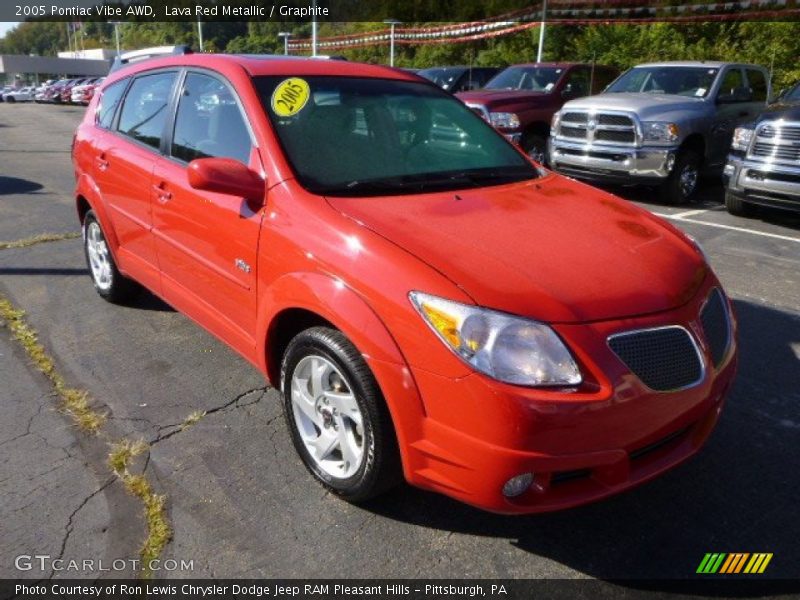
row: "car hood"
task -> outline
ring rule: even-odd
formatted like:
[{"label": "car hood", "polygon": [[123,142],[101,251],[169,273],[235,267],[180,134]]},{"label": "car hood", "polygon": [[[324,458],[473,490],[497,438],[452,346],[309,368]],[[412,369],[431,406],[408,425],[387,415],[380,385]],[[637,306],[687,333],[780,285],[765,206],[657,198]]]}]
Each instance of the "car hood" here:
[{"label": "car hood", "polygon": [[477,91],[461,92],[455,95],[466,104],[479,104],[485,106],[490,109],[522,102],[532,102],[541,101],[547,98],[549,94],[540,92],[521,90],[481,90]]},{"label": "car hood", "polygon": [[589,109],[602,110],[613,110],[635,112],[644,120],[669,112],[694,111],[704,103],[704,99],[665,94],[635,93],[605,93],[571,101],[565,104],[562,111],[573,109],[585,110]]},{"label": "car hood", "polygon": [[698,252],[676,230],[648,212],[607,193],[551,173],[541,179],[502,186],[419,195],[365,198],[327,198],[334,208],[418,257],[463,289],[479,305],[548,322],[581,322],[620,318],[668,310],[689,302],[704,279],[707,269]]}]

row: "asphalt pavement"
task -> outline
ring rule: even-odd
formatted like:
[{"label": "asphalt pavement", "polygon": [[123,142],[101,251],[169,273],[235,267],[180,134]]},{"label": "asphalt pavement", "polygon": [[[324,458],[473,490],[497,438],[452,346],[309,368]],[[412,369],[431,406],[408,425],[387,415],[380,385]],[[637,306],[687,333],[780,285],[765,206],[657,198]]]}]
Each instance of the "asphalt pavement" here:
[{"label": "asphalt pavement", "polygon": [[[0,251],[0,292],[22,309],[69,384],[89,391],[108,416],[108,435],[150,442],[145,472],[159,493],[165,494],[173,538],[163,556],[192,564],[169,575],[187,577],[369,577],[592,578],[635,580],[691,577],[706,552],[769,552],[775,554],[764,577],[797,579],[800,574],[800,547],[797,543],[797,507],[800,502],[800,272],[800,217],[766,211],[749,220],[728,215],[721,206],[722,188],[705,181],[695,205],[673,208],[654,203],[648,190],[614,189],[617,193],[667,218],[699,240],[736,305],[740,326],[740,370],[719,425],[704,450],[691,461],[647,485],[599,503],[558,513],[524,517],[493,516],[432,493],[403,487],[362,507],[351,506],[329,495],[311,479],[296,456],[285,427],[278,396],[252,367],[189,320],[146,292],[128,306],[113,306],[100,299],[91,286],[78,238]],[[108,471],[103,451],[57,412],[45,381],[0,328],[0,540],[0,577],[48,577],[54,573],[17,572],[13,557],[42,551],[75,559],[135,557],[144,534],[140,509]],[[78,107],[0,104],[0,242],[42,234],[79,231],[71,194],[73,178],[69,152],[71,134],[83,111]],[[207,414],[189,427],[187,418],[198,410]]]}]

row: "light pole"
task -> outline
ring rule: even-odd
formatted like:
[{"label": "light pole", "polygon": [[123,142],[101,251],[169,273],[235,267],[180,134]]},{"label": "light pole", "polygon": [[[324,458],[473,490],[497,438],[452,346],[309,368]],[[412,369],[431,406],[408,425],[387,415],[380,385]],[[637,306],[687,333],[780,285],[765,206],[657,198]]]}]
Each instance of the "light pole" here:
[{"label": "light pole", "polygon": [[277,37],[285,39],[284,40],[284,55],[288,55],[288,45],[289,39],[293,33],[289,32],[279,32]]},{"label": "light pole", "polygon": [[542,16],[540,24],[539,39],[538,49],[536,62],[539,63],[542,61],[542,57],[544,44],[545,32],[545,25],[547,5],[547,0],[543,0],[542,9]]},{"label": "light pole", "polygon": [[394,67],[395,43],[395,26],[400,24],[403,22],[398,20],[392,19],[388,19],[383,21],[384,24],[390,25],[390,66]]},{"label": "light pole", "polygon": [[203,28],[202,22],[199,16],[197,20],[198,30],[198,35],[199,47],[200,53],[204,51]]},{"label": "light pole", "polygon": [[316,12],[317,4],[316,0],[313,0],[313,9],[312,32],[312,57],[317,57],[317,25]]},{"label": "light pole", "polygon": [[122,22],[115,21],[111,23],[114,27],[117,55],[119,56],[121,52],[120,42],[119,27]]}]

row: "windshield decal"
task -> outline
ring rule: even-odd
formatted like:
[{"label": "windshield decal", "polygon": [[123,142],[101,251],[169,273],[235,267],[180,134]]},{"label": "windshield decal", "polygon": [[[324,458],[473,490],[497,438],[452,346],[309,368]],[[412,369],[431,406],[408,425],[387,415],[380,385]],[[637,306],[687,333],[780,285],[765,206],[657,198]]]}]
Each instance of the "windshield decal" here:
[{"label": "windshield decal", "polygon": [[304,108],[310,97],[310,89],[308,83],[303,79],[294,77],[285,80],[278,84],[272,95],[271,102],[271,107],[274,113],[281,117],[290,117],[295,115]]}]

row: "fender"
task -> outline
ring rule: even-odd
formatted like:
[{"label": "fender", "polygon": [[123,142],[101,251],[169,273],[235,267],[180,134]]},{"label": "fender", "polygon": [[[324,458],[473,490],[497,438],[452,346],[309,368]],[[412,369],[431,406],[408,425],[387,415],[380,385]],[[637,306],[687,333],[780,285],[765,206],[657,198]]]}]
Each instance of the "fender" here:
[{"label": "fender", "polygon": [[339,279],[324,274],[308,272],[296,272],[281,276],[264,290],[259,301],[259,313],[257,325],[257,357],[260,367],[277,390],[280,385],[279,367],[268,361],[269,346],[276,318],[285,310],[304,309],[328,321],[347,336],[362,354],[372,370],[385,399],[394,423],[406,478],[410,477],[413,467],[409,462],[409,445],[421,436],[420,424],[424,421],[425,411],[416,383],[397,344],[385,325],[361,296]]},{"label": "fender", "polygon": [[109,243],[109,248],[116,264],[120,269],[120,262],[117,255],[117,250],[119,247],[119,241],[111,220],[108,215],[98,187],[92,177],[86,173],[82,173],[76,183],[75,196],[76,210],[82,226],[83,220],[80,211],[80,199],[84,198],[96,215],[101,225],[103,233]]}]

